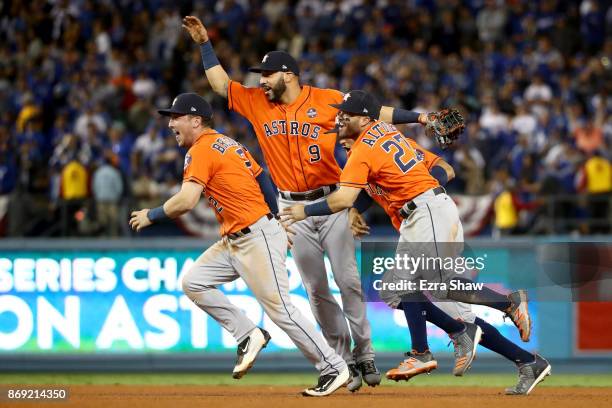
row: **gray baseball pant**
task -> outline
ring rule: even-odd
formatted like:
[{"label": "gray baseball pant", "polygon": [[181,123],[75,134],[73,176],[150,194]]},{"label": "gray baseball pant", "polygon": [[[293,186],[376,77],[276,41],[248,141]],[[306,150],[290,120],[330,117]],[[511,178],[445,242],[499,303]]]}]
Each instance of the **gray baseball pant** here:
[{"label": "gray baseball pant", "polygon": [[[308,295],[312,312],[321,329],[326,340],[347,363],[358,363],[375,357],[371,342],[371,329],[366,314],[366,304],[362,297],[361,284],[355,257],[355,242],[348,223],[348,209],[328,216],[313,216],[290,226],[296,234],[291,237],[293,241],[292,253]],[[330,291],[324,260],[325,253],[329,259],[334,279],[340,291],[342,303],[342,309]],[[310,201],[292,201],[281,197],[278,204],[281,209],[298,204],[311,204],[326,198]],[[351,353],[351,337],[354,342],[354,348]]]},{"label": "gray baseball pant", "polygon": [[309,361],[324,375],[341,371],[345,366],[345,362],[326,342],[323,337],[315,328],[290,301],[288,276],[285,264],[287,249],[287,236],[279,221],[263,217],[249,227],[252,231],[244,236],[236,239],[229,239],[225,237],[206,250],[196,261],[191,269],[185,276],[182,283],[185,294],[198,306],[212,317],[235,338],[238,343],[244,340],[256,326],[252,321],[219,290],[218,286],[241,277],[253,293],[273,322],[286,332],[291,339]]}]

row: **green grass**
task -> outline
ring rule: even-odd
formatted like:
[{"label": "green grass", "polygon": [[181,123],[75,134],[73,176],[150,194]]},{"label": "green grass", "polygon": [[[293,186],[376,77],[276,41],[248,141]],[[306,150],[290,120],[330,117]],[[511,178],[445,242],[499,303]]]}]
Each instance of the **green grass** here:
[{"label": "green grass", "polygon": [[[101,385],[114,384],[137,385],[267,385],[305,386],[314,384],[316,380],[316,373],[308,374],[296,373],[282,374],[251,373],[239,381],[233,380],[230,374],[218,374],[204,373],[200,374],[168,373],[145,374],[133,373],[101,374],[95,373],[73,374],[59,373],[55,374],[39,373],[0,374],[0,384],[46,384],[77,385]],[[447,374],[439,374],[423,375],[408,382],[396,382],[384,380],[383,385],[388,386],[479,386],[502,387],[512,385],[518,380],[515,374],[469,374],[461,379]],[[612,374],[595,374],[591,375],[573,374],[553,374],[541,385],[548,386],[569,386],[612,387]]]}]

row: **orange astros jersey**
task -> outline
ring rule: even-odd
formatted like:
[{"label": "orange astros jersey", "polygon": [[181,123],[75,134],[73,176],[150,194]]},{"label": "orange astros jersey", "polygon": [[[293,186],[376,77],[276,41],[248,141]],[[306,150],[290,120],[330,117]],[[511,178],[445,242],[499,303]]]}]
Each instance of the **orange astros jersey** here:
[{"label": "orange astros jersey", "polygon": [[341,92],[329,89],[322,89],[304,85],[296,101],[289,105],[270,102],[261,88],[248,88],[237,82],[230,80],[228,88],[228,107],[239,113],[249,120],[254,129],[273,180],[277,187],[283,191],[299,192],[312,190],[325,185],[335,184],[339,181],[340,169],[334,157],[334,148],[336,144],[336,133],[326,134],[324,132],[334,127],[337,109],[328,105],[340,103],[343,97]]},{"label": "orange astros jersey", "polygon": [[[378,205],[382,207],[388,214],[394,227],[399,230],[401,223],[403,219],[399,215],[398,211],[387,211],[389,204],[385,191],[379,186],[373,183],[369,183],[367,189],[368,193]],[[416,152],[417,156],[423,163],[430,173],[435,164],[440,160],[440,157],[420,146],[417,142],[410,138],[404,137],[405,139]]]},{"label": "orange astros jersey", "polygon": [[236,232],[252,224],[260,218],[270,212],[269,208],[265,201],[259,185],[255,178],[261,173],[262,169],[243,146],[234,140],[215,131],[211,131],[201,134],[186,154],[183,176],[183,182],[188,181],[197,183],[204,187],[204,193],[212,208],[214,208],[216,217],[221,224],[220,232],[222,236]]},{"label": "orange astros jersey", "polygon": [[394,126],[378,121],[374,121],[371,126],[364,131],[353,145],[350,151],[349,157],[341,175],[340,184],[351,187],[367,188],[369,193],[390,217],[394,226],[399,230],[400,219],[397,213],[404,204],[422,193],[439,185],[438,181],[430,175],[429,170],[440,159],[431,153],[423,150],[419,151],[420,146],[410,139],[405,138]]}]

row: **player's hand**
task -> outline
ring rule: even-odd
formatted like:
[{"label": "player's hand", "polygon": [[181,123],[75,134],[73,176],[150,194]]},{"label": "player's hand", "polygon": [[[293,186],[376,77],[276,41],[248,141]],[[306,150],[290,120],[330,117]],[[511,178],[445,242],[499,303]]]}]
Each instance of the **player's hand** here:
[{"label": "player's hand", "polygon": [[304,210],[304,205],[295,205],[290,207],[285,208],[280,212],[281,220],[286,227],[288,227],[294,223],[303,220],[307,217]]},{"label": "player's hand", "polygon": [[369,235],[370,231],[370,228],[365,221],[364,217],[359,213],[357,209],[351,208],[348,213],[349,221],[349,225],[353,234],[354,238],[360,238],[365,235]]},{"label": "player's hand", "polygon": [[152,225],[152,223],[148,217],[148,213],[149,209],[144,209],[137,211],[132,211],[131,216],[129,223],[130,227],[137,232],[146,227]]},{"label": "player's hand", "polygon": [[290,249],[293,247],[293,243],[292,236],[296,234],[295,233],[293,229],[288,225],[283,222],[281,222],[281,224],[285,230],[286,232],[288,242],[287,246],[289,250]]},{"label": "player's hand", "polygon": [[206,29],[200,19],[194,16],[187,16],[183,18],[183,22],[182,27],[189,32],[192,39],[198,44],[202,44],[208,41],[209,39]]}]

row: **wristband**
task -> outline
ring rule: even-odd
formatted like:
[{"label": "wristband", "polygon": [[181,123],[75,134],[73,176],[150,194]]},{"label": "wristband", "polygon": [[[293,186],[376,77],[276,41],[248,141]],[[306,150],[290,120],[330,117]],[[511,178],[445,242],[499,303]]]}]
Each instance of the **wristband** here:
[{"label": "wristband", "polygon": [[304,211],[307,216],[317,216],[330,215],[333,213],[328,204],[327,200],[323,200],[323,201],[307,205],[304,207]]},{"label": "wristband", "polygon": [[161,221],[169,220],[170,219],[165,212],[162,205],[158,207],[149,210],[147,214],[148,219],[153,223]]},{"label": "wristband", "polygon": [[441,186],[445,186],[448,182],[448,176],[447,172],[441,167],[439,166],[435,166],[430,170],[430,174],[438,181]]},{"label": "wristband", "polygon": [[404,109],[394,108],[392,116],[392,124],[416,123],[419,123],[418,119],[420,114],[418,112],[405,110]]},{"label": "wristband", "polygon": [[205,70],[212,68],[220,64],[220,63],[213,49],[210,40],[200,45],[200,49],[202,60],[203,65]]},{"label": "wristband", "polygon": [[353,208],[357,209],[358,212],[361,213],[365,212],[371,205],[373,201],[373,200],[370,195],[369,195],[365,189],[362,189],[358,196],[353,205]]}]

